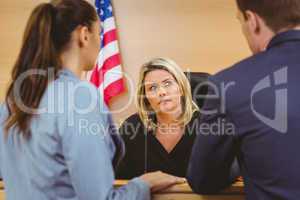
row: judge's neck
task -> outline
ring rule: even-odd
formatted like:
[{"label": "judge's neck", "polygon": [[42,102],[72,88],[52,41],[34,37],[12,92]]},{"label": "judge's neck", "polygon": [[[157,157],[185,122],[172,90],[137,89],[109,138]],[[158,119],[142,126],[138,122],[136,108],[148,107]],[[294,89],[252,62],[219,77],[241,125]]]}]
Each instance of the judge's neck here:
[{"label": "judge's neck", "polygon": [[181,108],[180,110],[169,112],[171,113],[162,113],[164,112],[157,113],[157,120],[159,124],[165,124],[165,125],[178,123],[177,120],[182,113],[182,112]]}]

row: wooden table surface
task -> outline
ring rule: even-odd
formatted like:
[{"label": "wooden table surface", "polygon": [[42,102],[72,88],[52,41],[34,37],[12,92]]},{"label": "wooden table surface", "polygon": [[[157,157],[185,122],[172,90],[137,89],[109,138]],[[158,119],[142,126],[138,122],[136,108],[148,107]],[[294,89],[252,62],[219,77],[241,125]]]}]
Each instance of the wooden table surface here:
[{"label": "wooden table surface", "polygon": [[[190,187],[187,183],[182,184],[176,185],[160,193],[193,193],[192,189]],[[232,186],[219,193],[220,194],[236,194],[243,195],[244,193],[244,186],[243,182],[239,182],[241,181],[234,183]],[[127,184],[128,180],[116,180],[115,182],[115,186],[118,187],[122,186],[126,184]]]},{"label": "wooden table surface", "polygon": [[[187,183],[176,185],[162,192],[158,193],[152,195],[152,200],[243,200],[245,199],[244,190],[244,186],[243,182],[240,181],[235,183],[231,186],[223,191],[217,194],[211,195],[201,195],[195,194]],[[118,180],[115,182],[115,186],[118,187],[125,185],[128,181],[126,180]]]},{"label": "wooden table surface", "polygon": [[[213,195],[198,195],[194,193],[187,183],[176,185],[162,192],[158,193],[152,195],[152,200],[244,200],[245,196],[244,195],[244,186],[243,182],[237,182],[232,185],[232,186],[221,192],[217,194]],[[2,181],[0,181],[0,200],[5,200],[5,198],[4,185]],[[115,183],[115,187],[119,187],[124,185],[127,184],[128,180],[116,180]]]}]

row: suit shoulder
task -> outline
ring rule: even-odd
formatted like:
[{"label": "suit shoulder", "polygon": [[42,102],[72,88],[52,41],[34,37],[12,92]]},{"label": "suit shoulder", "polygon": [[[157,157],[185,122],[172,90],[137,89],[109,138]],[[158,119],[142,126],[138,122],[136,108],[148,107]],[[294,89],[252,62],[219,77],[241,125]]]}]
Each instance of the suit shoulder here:
[{"label": "suit shoulder", "polygon": [[218,72],[214,75],[210,77],[210,80],[218,82],[223,81],[227,81],[229,80],[241,78],[240,74],[247,74],[249,75],[253,73],[257,73],[257,67],[261,65],[268,56],[267,56],[270,52],[265,51],[249,57],[242,60],[234,64],[233,65]]}]

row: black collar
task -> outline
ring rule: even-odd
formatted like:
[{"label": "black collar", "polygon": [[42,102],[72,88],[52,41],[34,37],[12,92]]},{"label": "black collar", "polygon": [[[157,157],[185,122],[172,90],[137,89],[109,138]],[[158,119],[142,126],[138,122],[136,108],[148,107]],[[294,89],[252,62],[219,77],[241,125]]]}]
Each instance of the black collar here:
[{"label": "black collar", "polygon": [[269,49],[286,42],[295,41],[300,41],[300,30],[288,30],[290,31],[283,32],[278,34],[274,36],[270,42],[267,47],[267,49]]}]

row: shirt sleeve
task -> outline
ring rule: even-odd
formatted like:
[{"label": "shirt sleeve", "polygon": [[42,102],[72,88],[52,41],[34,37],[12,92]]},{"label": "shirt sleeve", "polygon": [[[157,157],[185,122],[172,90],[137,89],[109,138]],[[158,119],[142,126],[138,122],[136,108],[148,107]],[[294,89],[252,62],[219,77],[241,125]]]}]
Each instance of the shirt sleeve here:
[{"label": "shirt sleeve", "polygon": [[[70,174],[71,182],[79,199],[98,200],[102,199],[127,200],[125,199],[131,200],[150,199],[150,190],[148,185],[138,177],[130,181],[127,185],[115,189],[113,185],[115,180],[112,162],[113,147],[109,141],[111,140],[108,129],[110,125],[108,120],[110,114],[104,105],[100,103],[99,96],[96,89],[85,89],[81,87],[80,92],[76,93],[74,104],[69,107],[73,109],[68,110],[68,117],[65,116],[64,122],[61,134],[62,140],[62,151]],[[96,100],[96,104],[92,103]]]},{"label": "shirt sleeve", "polygon": [[217,82],[210,79],[215,87],[209,87],[208,94],[200,116],[198,119],[197,134],[194,144],[190,160],[187,176],[188,181],[194,192],[201,194],[209,194],[218,192],[231,184],[232,180],[232,175],[236,176],[236,171],[232,172],[232,166],[237,150],[237,140],[235,135],[236,131],[235,125],[226,112],[222,112],[222,99],[220,96],[221,92]]}]

